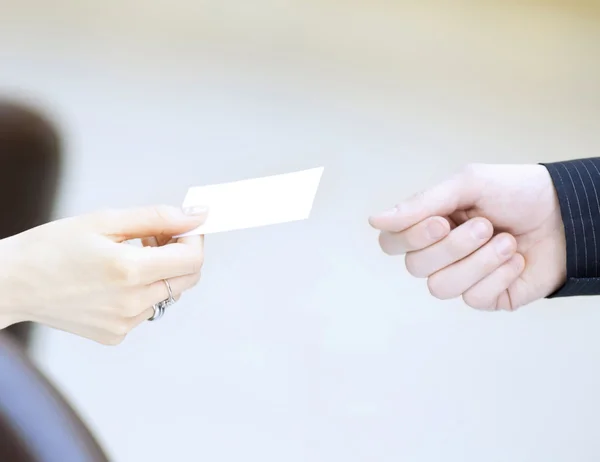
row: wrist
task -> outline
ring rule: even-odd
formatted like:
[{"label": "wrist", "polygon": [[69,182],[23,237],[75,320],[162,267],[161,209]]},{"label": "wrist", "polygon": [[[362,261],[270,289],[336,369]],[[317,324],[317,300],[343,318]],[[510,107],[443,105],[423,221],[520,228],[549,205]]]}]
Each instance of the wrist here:
[{"label": "wrist", "polygon": [[0,240],[0,257],[3,263],[0,269],[0,299],[0,328],[4,328],[13,324],[28,320],[19,302],[23,298],[18,296],[18,292],[19,269],[20,266],[18,257],[20,252],[15,252],[15,244],[14,237]]},{"label": "wrist", "polygon": [[[27,321],[26,317],[23,315],[9,299],[9,298],[0,301],[0,329],[3,329],[12,325],[20,322]],[[6,293],[3,288],[4,284],[4,281],[0,281],[0,293]]]},{"label": "wrist", "polygon": [[[11,301],[11,297],[7,297],[6,299],[0,301],[0,329],[3,329],[11,325],[28,320],[26,316],[20,311],[15,303]],[[0,281],[0,293],[8,294],[8,292],[4,290],[4,281]]]},{"label": "wrist", "polygon": [[0,330],[4,329],[20,321],[15,320],[13,316],[9,314],[3,312],[1,313],[0,314]]}]

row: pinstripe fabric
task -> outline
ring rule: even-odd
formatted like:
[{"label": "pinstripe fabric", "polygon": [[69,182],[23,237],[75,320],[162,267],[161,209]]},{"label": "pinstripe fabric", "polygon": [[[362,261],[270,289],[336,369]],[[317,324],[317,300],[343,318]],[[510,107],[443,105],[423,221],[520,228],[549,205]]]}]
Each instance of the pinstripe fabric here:
[{"label": "pinstripe fabric", "polygon": [[555,163],[543,164],[548,170],[557,192],[566,236],[567,280],[564,286],[548,298],[558,297],[588,295],[600,295],[600,265],[598,259],[600,252],[598,248],[600,241],[600,158],[589,158]]}]

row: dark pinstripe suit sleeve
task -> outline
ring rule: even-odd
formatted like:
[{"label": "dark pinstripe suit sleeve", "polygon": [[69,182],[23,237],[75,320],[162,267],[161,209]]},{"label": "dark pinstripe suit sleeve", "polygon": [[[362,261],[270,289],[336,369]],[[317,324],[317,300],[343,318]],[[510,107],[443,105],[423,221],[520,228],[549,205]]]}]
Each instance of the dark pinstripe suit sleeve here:
[{"label": "dark pinstripe suit sleeve", "polygon": [[566,242],[567,278],[565,285],[548,298],[587,295],[600,295],[600,267],[599,262],[600,248],[600,158],[588,158],[556,163],[543,164],[548,170],[554,184],[558,197],[565,230]]}]

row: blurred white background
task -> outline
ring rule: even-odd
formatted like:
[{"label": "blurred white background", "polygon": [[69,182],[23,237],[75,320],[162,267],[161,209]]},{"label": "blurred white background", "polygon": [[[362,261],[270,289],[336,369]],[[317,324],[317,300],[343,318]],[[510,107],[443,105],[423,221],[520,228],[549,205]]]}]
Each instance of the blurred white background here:
[{"label": "blurred white background", "polygon": [[469,162],[533,162],[592,156],[600,153],[600,4],[581,1],[364,1],[122,0],[118,2],[0,0],[0,91],[36,98],[58,118],[68,142],[68,160],[58,213],[64,216],[106,207],[181,202],[188,186],[242,179],[324,165],[325,172],[310,221],[207,237],[204,280],[158,323],[143,325],[118,348],[105,347],[45,328],[39,331],[35,359],[70,398],[115,461],[246,461],[585,462],[600,459],[597,422],[600,411],[600,312],[598,299],[545,300],[514,314],[474,312],[458,302],[440,302],[429,296],[425,283],[408,277],[401,260],[382,256],[366,218]]}]

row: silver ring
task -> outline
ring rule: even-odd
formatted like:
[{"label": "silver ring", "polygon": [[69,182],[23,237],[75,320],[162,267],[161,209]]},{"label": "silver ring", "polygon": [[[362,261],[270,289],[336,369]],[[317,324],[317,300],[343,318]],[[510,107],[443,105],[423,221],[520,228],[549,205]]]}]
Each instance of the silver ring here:
[{"label": "silver ring", "polygon": [[163,316],[164,312],[164,308],[162,304],[162,302],[161,302],[152,306],[153,310],[153,315],[147,320],[150,321],[155,321],[159,319]]},{"label": "silver ring", "polygon": [[159,319],[163,316],[165,311],[167,307],[175,303],[175,301],[169,281],[165,279],[163,279],[168,292],[168,298],[162,301],[157,303],[152,306],[153,310],[153,315],[147,321],[155,321]]},{"label": "silver ring", "polygon": [[170,303],[168,304],[173,304],[175,302],[170,284],[168,280],[167,279],[163,279],[163,281],[165,284],[168,291],[168,298],[164,301],[168,301]]}]

